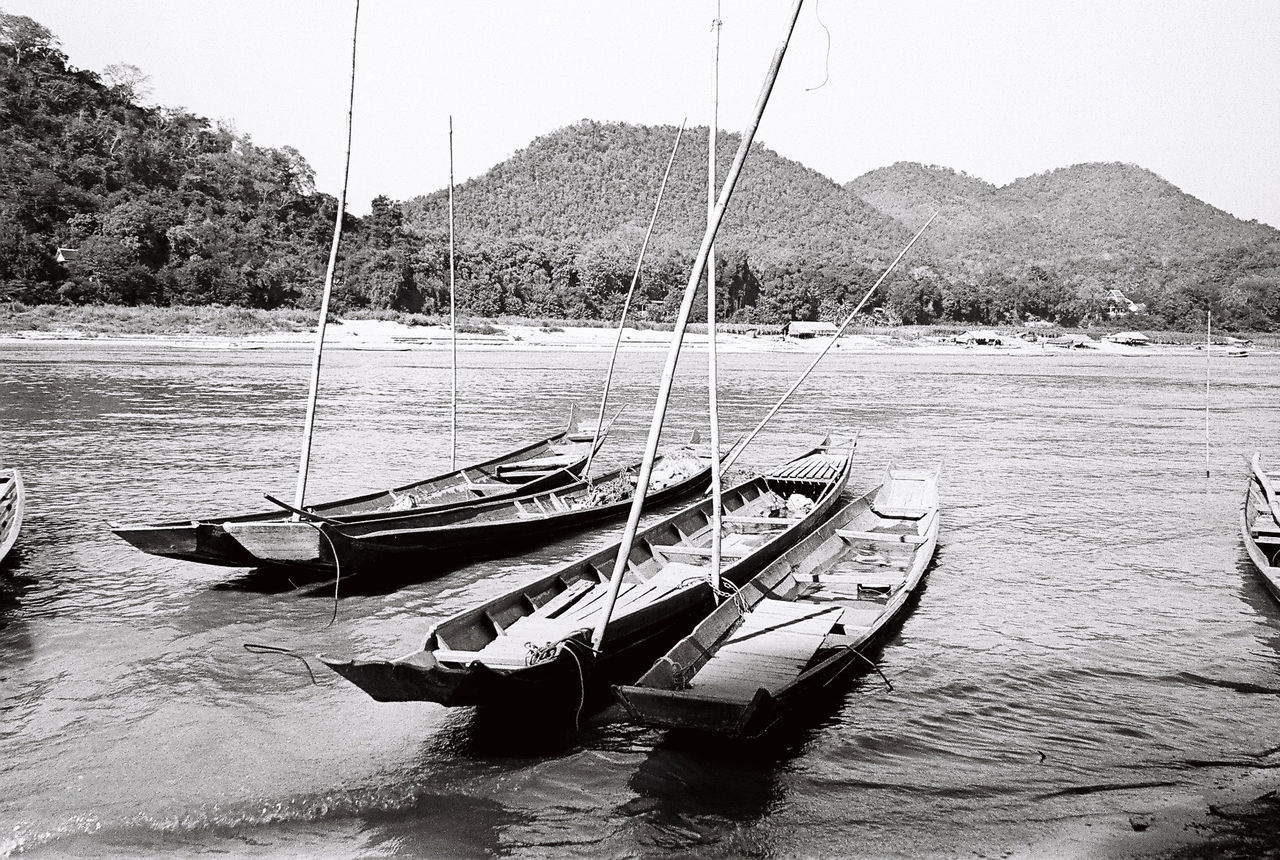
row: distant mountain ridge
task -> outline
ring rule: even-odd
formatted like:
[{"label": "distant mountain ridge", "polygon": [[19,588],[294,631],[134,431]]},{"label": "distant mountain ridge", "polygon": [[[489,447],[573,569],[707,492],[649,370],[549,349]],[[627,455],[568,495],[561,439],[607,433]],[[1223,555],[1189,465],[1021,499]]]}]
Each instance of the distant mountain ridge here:
[{"label": "distant mountain ridge", "polygon": [[[506,160],[454,190],[458,234],[486,240],[535,236],[558,243],[586,244],[631,229],[643,230],[648,223],[677,130],[674,126],[646,126],[585,120],[536,139]],[[722,246],[775,252],[882,258],[908,236],[895,219],[842,189],[836,182],[757,143],[750,153],[717,240]],[[697,249],[706,222],[706,126],[685,129],[672,169],[654,236],[657,243],[691,252]],[[429,232],[445,218],[446,189],[405,202],[405,220]],[[720,132],[717,142],[719,175],[724,176],[739,145],[740,135]]]},{"label": "distant mountain ridge", "polygon": [[1036,260],[1087,258],[1109,259],[1126,254],[1165,260],[1221,253],[1228,249],[1280,239],[1280,231],[1258,222],[1246,222],[1188,195],[1151,171],[1136,165],[1115,162],[1079,164],[1025,177],[1002,187],[944,168],[901,162],[866,174],[846,184],[846,190],[886,214],[901,220],[917,220],[937,206],[942,211],[932,244],[950,258],[967,253],[999,257],[1014,253]]}]

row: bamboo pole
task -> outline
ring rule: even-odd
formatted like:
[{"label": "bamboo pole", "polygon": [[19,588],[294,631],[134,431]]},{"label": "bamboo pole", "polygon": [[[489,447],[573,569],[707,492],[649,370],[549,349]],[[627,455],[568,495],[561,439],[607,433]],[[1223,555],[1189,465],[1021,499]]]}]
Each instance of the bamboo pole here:
[{"label": "bamboo pole", "polygon": [[834,345],[878,287],[888,276],[938,215],[936,210],[863,297],[856,307],[847,317],[823,349],[813,360],[808,367],[749,434],[740,442],[726,459],[724,469],[730,468],[747,446],[790,398],[820,361]]},{"label": "bamboo pole", "polygon": [[602,430],[612,378],[623,334],[623,330],[638,282],[646,252],[658,214],[670,173],[687,120],[682,120],[663,175],[654,208],[640,250],[627,295],[624,302],[607,372],[592,443],[586,464],[582,472],[583,476],[589,476],[590,471]]},{"label": "bamboo pole", "polygon": [[[320,374],[327,317],[341,236],[346,202],[351,151],[359,8],[359,0],[355,1],[351,57],[351,69],[347,121],[346,149],[343,176],[321,303],[317,335],[313,356],[310,384],[301,451],[299,471],[294,500],[294,507],[301,509],[304,504],[320,379]],[[296,521],[300,518],[295,514],[292,519]]]},{"label": "bamboo pole", "polygon": [[[711,460],[711,496],[712,500],[710,578],[711,587],[717,594],[721,589],[720,572],[721,568],[722,480],[720,457],[720,433],[718,415],[717,319],[716,310],[716,259],[714,244],[709,248],[707,265],[708,305],[707,315],[708,333],[708,401]],[[715,16],[712,23],[713,42],[712,107],[708,138],[707,215],[709,224],[714,213],[716,192],[716,149],[718,125],[718,75],[721,21],[720,16],[720,0],[715,0]]]},{"label": "bamboo pole", "polygon": [[685,290],[663,372],[646,445],[646,450],[633,495],[629,514],[611,577],[604,610],[593,634],[593,648],[599,649],[612,613],[629,560],[649,484],[683,338],[698,286],[705,268],[710,249],[740,174],[782,64],[803,0],[795,0],[784,40],[779,44],[767,73],[751,120],[743,134],[742,139],[719,196],[712,218],[708,224]]},{"label": "bamboo pole", "polygon": [[455,264],[454,205],[454,181],[452,116],[450,114],[448,124],[449,152],[449,195],[448,199],[449,235],[449,273],[451,348],[451,470],[456,470],[457,432],[457,352]]},{"label": "bamboo pole", "polygon": [[1205,345],[1206,361],[1205,394],[1205,441],[1206,479],[1211,477],[1210,432],[1210,375],[1212,342],[1211,337],[1211,311],[1206,311],[1206,341]]}]

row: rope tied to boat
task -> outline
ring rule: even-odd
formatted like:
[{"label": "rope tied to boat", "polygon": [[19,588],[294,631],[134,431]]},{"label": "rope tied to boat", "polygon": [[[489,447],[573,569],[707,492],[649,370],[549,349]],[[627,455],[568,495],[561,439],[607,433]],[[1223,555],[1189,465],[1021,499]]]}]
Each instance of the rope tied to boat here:
[{"label": "rope tied to boat", "polygon": [[339,590],[341,579],[341,569],[339,556],[332,538],[324,529],[322,523],[305,521],[317,531],[319,535],[323,537],[328,544],[334,560],[335,574],[333,601],[333,609],[330,621],[324,626],[327,628],[332,626],[336,621],[339,603]]},{"label": "rope tied to boat", "polygon": [[852,653],[864,661],[880,676],[887,686],[890,693],[894,689],[892,684],[876,663],[872,661],[856,649],[852,649]]},{"label": "rope tied to boat", "polygon": [[580,718],[585,706],[586,690],[585,671],[580,658],[572,646],[578,646],[585,647],[594,656],[600,653],[589,644],[571,639],[567,639],[557,643],[557,652],[562,650],[573,658],[577,669],[579,684],[579,702],[574,715],[574,731],[576,735],[580,730]]}]

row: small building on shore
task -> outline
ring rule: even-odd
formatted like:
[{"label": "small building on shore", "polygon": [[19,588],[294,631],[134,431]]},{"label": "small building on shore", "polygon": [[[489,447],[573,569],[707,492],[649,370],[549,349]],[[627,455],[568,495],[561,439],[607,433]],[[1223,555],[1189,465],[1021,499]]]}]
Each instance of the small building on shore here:
[{"label": "small building on shore", "polygon": [[837,334],[838,328],[833,323],[816,321],[791,321],[786,328],[786,335],[793,338],[806,339],[821,337],[827,338]]},{"label": "small building on shore", "polygon": [[1130,332],[1119,332],[1106,336],[1105,340],[1112,343],[1131,346],[1145,346],[1150,344],[1150,338],[1139,332],[1128,331]]},{"label": "small building on shore", "polygon": [[998,346],[1003,344],[1003,337],[993,330],[977,330],[966,332],[954,338],[956,343],[968,345],[989,345]]}]

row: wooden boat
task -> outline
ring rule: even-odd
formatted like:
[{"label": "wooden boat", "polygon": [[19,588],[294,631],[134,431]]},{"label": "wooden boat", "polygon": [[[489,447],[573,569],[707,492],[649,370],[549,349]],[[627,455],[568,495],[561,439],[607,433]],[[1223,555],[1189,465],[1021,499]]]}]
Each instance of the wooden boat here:
[{"label": "wooden boat", "polygon": [[726,600],[632,685],[613,688],[632,720],[655,726],[708,731],[740,738],[758,737],[828,687],[839,675],[868,662],[859,652],[900,612],[919,583],[935,549],[938,530],[937,472],[889,468],[882,485],[843,507],[802,542],[767,567],[730,600]]},{"label": "wooden boat", "polygon": [[[580,479],[595,434],[578,426],[576,411],[572,411],[566,430],[502,455],[497,458],[395,488],[309,506],[307,512],[340,521],[393,516],[406,509],[442,509],[519,496],[569,484]],[[291,510],[283,509],[246,514],[205,516],[195,519],[136,525],[110,524],[112,532],[142,551],[159,556],[215,565],[246,567],[268,563],[231,538],[224,526],[228,523],[273,524],[279,543],[287,544],[315,539],[315,529],[306,523],[293,521]],[[596,446],[606,437],[602,431]]]},{"label": "wooden boat", "polygon": [[[579,701],[634,663],[637,671],[708,612],[713,599],[709,579],[711,498],[706,498],[637,534],[614,612],[597,652],[590,648],[591,635],[607,596],[609,580],[620,545],[615,544],[439,623],[430,631],[423,648],[396,660],[352,661],[319,657],[326,664],[379,701],[432,701],[447,705],[554,707]],[[723,493],[722,581],[743,584],[825,518],[848,480],[851,450],[835,450],[827,442],[767,474],[736,485]]]},{"label": "wooden boat", "polygon": [[1275,599],[1280,601],[1280,499],[1277,495],[1274,482],[1280,481],[1280,473],[1263,471],[1259,454],[1255,453],[1250,462],[1250,472],[1242,512],[1242,534],[1247,552],[1261,576],[1265,585]]},{"label": "wooden boat", "polygon": [[16,542],[21,528],[25,503],[25,492],[20,472],[16,469],[0,469],[0,562],[1,564]]},{"label": "wooden boat", "polygon": [[[391,516],[342,521],[312,516],[308,540],[286,543],[274,539],[279,523],[225,522],[225,531],[257,558],[274,564],[353,573],[427,565],[447,559],[492,557],[511,554],[517,549],[548,541],[559,535],[622,516],[629,507],[639,463],[592,479],[530,495],[445,509],[414,510]],[[655,478],[644,504],[651,506],[682,499],[706,487],[710,470],[710,451],[705,445],[696,450],[692,444],[661,455],[655,465]]]}]

